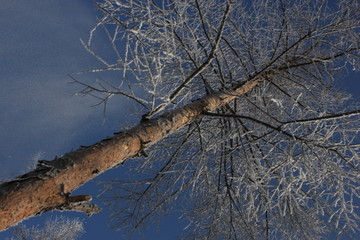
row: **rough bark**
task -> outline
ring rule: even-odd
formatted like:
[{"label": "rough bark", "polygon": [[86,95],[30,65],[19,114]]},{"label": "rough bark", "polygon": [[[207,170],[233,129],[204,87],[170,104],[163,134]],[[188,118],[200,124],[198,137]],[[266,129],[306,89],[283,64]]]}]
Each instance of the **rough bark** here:
[{"label": "rough bark", "polygon": [[94,205],[88,203],[91,199],[89,195],[75,196],[69,196],[72,191],[91,179],[107,170],[117,166],[122,163],[127,159],[136,155],[145,148],[153,144],[195,120],[205,111],[212,111],[228,103],[240,95],[246,93],[252,89],[262,81],[263,77],[256,77],[248,81],[232,91],[212,93],[175,110],[166,113],[154,119],[147,120],[128,130],[114,134],[114,136],[103,140],[93,145],[70,152],[59,158],[49,161],[39,161],[38,167],[30,172],[19,177],[13,180],[0,185],[0,231],[1,231],[30,217],[52,210],[65,210],[84,211],[89,214],[94,213],[101,210]]}]

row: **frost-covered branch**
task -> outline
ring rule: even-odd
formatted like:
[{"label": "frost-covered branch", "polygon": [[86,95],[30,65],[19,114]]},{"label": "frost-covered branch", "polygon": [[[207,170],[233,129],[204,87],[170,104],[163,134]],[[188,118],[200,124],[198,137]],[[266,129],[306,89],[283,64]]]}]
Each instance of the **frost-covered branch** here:
[{"label": "frost-covered branch", "polygon": [[[111,70],[118,73],[118,78],[110,80],[116,82],[97,88],[91,88],[89,93],[106,94],[111,85],[118,86],[120,81],[139,88],[139,96],[131,95],[144,109],[139,115],[146,114],[150,118],[215,93],[221,93],[224,101],[220,108],[202,112],[199,119],[150,148],[149,156],[133,163],[144,176],[144,180],[111,181],[108,189],[113,195],[108,196],[115,213],[113,217],[116,226],[141,226],[173,204],[184,204],[183,218],[189,222],[187,238],[268,239],[318,239],[334,230],[340,235],[357,230],[359,217],[354,209],[359,195],[359,103],[350,102],[350,96],[336,89],[334,82],[343,73],[351,69],[358,70],[360,65],[360,7],[358,1],[350,0],[332,2],[321,0],[228,1],[212,0],[172,0],[152,1],[130,0],[108,0],[97,2],[103,16],[92,35],[100,32],[103,27],[115,54],[95,53],[91,47],[96,43],[91,41],[86,46],[102,65],[98,74]],[[252,82],[257,84],[238,94],[235,89]],[[119,94],[127,97],[121,87]],[[95,83],[85,83],[91,87]]]},{"label": "frost-covered branch", "polygon": [[54,240],[73,240],[78,239],[81,234],[85,232],[83,224],[79,219],[71,219],[64,217],[60,216],[47,220],[42,228],[37,227],[33,227],[29,228],[24,225],[20,225],[14,228],[13,230],[15,238],[11,238],[11,240],[47,240],[45,239]]}]

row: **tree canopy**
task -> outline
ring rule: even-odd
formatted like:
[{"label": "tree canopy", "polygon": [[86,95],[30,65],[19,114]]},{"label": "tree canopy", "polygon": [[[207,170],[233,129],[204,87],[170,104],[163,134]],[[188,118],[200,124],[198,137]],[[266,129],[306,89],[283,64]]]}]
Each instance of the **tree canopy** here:
[{"label": "tree canopy", "polygon": [[[359,70],[359,2],[348,0],[335,3],[322,0],[268,1],[264,0],[244,1],[197,0],[129,1],[99,1],[97,5],[103,16],[91,33],[89,41],[83,44],[104,66],[89,72],[117,71],[121,80],[97,78],[96,83],[81,82],[85,87],[82,93],[96,95],[105,105],[112,96],[119,95],[133,99],[139,106],[145,120],[215,92],[236,95],[234,100],[213,111],[204,111],[198,119],[149,149],[149,156],[139,161],[138,170],[144,173],[143,181],[124,179],[109,182],[110,189],[118,189],[109,196],[110,204],[114,209],[115,227],[138,227],[163,210],[170,209],[173,204],[181,202],[185,207],[183,218],[189,221],[188,230],[191,238],[270,239],[279,238],[316,239],[334,229],[340,234],[357,228],[358,216],[353,203],[358,196],[359,166],[359,112],[357,103],[349,101],[350,97],[333,87],[335,80],[340,80],[344,71]],[[104,56],[91,49],[93,35],[104,30],[114,51],[114,56]],[[260,79],[260,84],[244,94],[232,92],[253,79]]]}]

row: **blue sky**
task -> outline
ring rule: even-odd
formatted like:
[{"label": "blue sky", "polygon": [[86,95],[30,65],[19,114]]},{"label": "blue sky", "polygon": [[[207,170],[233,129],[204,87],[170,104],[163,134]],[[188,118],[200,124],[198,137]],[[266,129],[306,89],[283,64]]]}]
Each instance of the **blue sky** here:
[{"label": "blue sky", "polygon": [[[125,127],[133,125],[131,107],[123,100],[108,105],[104,122],[103,107],[92,107],[97,101],[90,97],[73,96],[75,92],[81,90],[79,86],[70,83],[71,79],[66,75],[100,66],[96,59],[85,51],[80,42],[80,38],[87,40],[89,32],[96,23],[96,9],[92,1],[86,0],[1,0],[0,9],[0,77],[1,84],[0,93],[0,157],[1,161],[0,176],[1,181],[8,180],[26,172],[37,163],[32,159],[38,155],[42,159],[53,159],[55,155],[60,155],[77,148],[81,145],[88,145],[100,140]],[[27,226],[42,224],[51,216],[65,214],[66,216],[84,219],[86,232],[81,239],[128,239],[119,233],[109,229],[108,212],[104,211],[89,218],[83,213],[67,213],[55,212],[32,218],[23,222]],[[134,239],[173,239],[176,235],[176,229],[180,229],[175,221],[168,224],[164,223],[160,233],[155,230],[156,226],[150,226],[145,236],[135,236]],[[99,192],[99,185],[90,182],[78,190],[78,193],[92,194],[96,196]],[[112,176],[121,174],[121,168],[109,172],[99,178],[108,179]],[[11,229],[0,233],[0,240],[12,236]],[[95,203],[102,204],[99,200]]]},{"label": "blue sky", "polygon": [[[47,1],[39,0],[16,0],[6,1],[2,0],[0,6],[0,71],[1,75],[0,102],[1,117],[0,122],[0,142],[1,148],[0,155],[1,163],[0,176],[1,180],[9,179],[25,172],[34,165],[33,157],[40,154],[42,159],[51,159],[56,155],[60,155],[82,144],[90,144],[112,133],[116,129],[120,129],[118,123],[119,119],[111,120],[111,109],[108,109],[108,117],[103,125],[103,118],[102,109],[91,107],[95,99],[71,96],[80,88],[68,83],[71,79],[66,75],[96,66],[97,62],[85,51],[80,43],[79,38],[87,39],[89,30],[96,24],[95,8],[92,1],[82,0],[52,0]],[[87,232],[82,239],[99,239],[101,235],[107,239],[115,239],[119,234],[108,229],[105,212],[89,219],[83,214],[74,213],[69,215],[84,218],[87,223],[86,228]],[[28,225],[43,223],[52,213],[23,222]],[[85,188],[96,193],[97,185],[90,185]],[[0,239],[7,237],[11,231],[0,233]]]},{"label": "blue sky", "polygon": [[[91,0],[1,0],[0,9],[0,78],[1,83],[0,94],[0,159],[1,163],[0,180],[8,180],[29,170],[34,164],[33,158],[40,155],[42,159],[50,159],[76,148],[80,145],[85,145],[93,143],[120,129],[131,125],[131,117],[125,118],[124,115],[131,115],[131,109],[126,102],[118,102],[109,105],[104,123],[102,107],[91,107],[96,101],[89,97],[72,96],[80,88],[73,84],[68,84],[71,80],[67,75],[75,72],[98,67],[98,62],[83,49],[79,39],[87,39],[89,30],[96,24],[96,10]],[[107,218],[108,213],[105,211],[90,218],[80,213],[71,213],[65,215],[84,219],[86,223],[86,232],[81,239],[125,239],[120,234],[109,229]],[[182,227],[173,219],[162,222],[159,233],[155,230],[156,226],[151,226],[143,237],[138,236],[134,239],[175,239]],[[354,94],[355,98],[360,99],[360,88],[359,73],[352,75],[341,81],[341,88]],[[44,223],[47,218],[52,215],[58,215],[62,213],[56,212],[43,215],[23,222],[28,225]],[[91,182],[78,190],[78,192],[97,195],[99,186]],[[109,178],[113,175],[122,174],[122,169],[116,169],[99,178]],[[12,231],[0,232],[0,239],[10,236]]]}]

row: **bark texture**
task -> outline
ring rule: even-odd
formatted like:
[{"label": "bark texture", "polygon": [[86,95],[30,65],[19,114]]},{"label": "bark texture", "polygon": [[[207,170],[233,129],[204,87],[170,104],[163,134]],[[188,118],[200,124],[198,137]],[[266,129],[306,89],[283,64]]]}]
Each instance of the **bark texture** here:
[{"label": "bark texture", "polygon": [[19,177],[13,180],[0,185],[0,231],[4,230],[30,217],[52,210],[66,210],[85,211],[88,215],[101,210],[94,205],[83,202],[91,201],[91,197],[87,195],[79,197],[75,196],[69,196],[71,192],[86,182],[107,170],[117,166],[122,163],[127,159],[136,155],[146,147],[152,145],[163,138],[195,120],[205,111],[212,111],[228,103],[240,95],[248,92],[265,79],[258,77],[250,80],[243,84],[233,91],[223,92],[218,92],[204,96],[204,97],[173,111],[164,114],[156,118],[145,121],[129,130],[117,133],[112,137],[108,138],[88,147],[83,147],[77,150],[73,151],[51,161],[39,161],[38,167],[30,172]]}]

